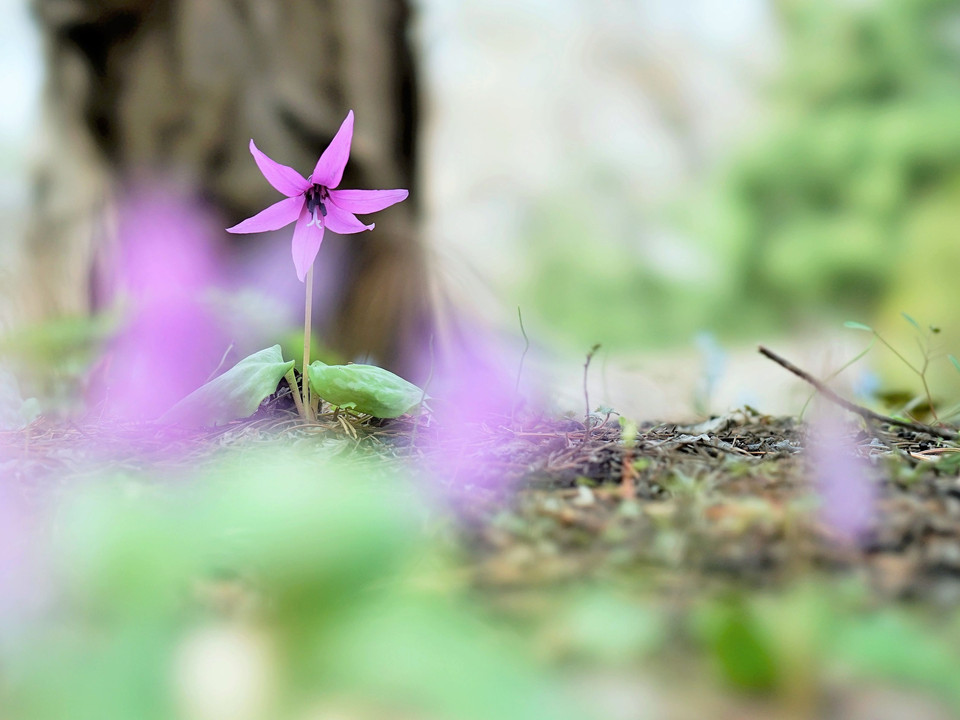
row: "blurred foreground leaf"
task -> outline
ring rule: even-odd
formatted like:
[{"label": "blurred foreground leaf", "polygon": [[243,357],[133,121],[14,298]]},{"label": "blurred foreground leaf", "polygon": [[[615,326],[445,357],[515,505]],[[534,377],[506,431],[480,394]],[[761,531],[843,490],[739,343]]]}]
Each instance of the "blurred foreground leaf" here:
[{"label": "blurred foreground leaf", "polygon": [[753,608],[743,598],[735,596],[724,601],[719,601],[706,607],[698,619],[699,633],[713,658],[722,678],[731,686],[741,691],[756,692],[772,692],[779,682],[781,669],[778,665],[773,638],[757,617]]},{"label": "blurred foreground leaf", "polygon": [[951,641],[926,630],[904,612],[887,611],[868,615],[851,621],[839,629],[839,635],[835,638],[837,654],[854,673],[891,682],[934,690],[956,710],[960,709],[960,686],[956,683],[960,673],[960,653]]},{"label": "blurred foreground leaf", "polygon": [[333,687],[366,700],[382,710],[408,706],[425,713],[422,717],[457,718],[464,720],[533,720],[583,720],[588,717],[535,668],[521,646],[451,603],[385,596],[379,603],[360,608],[353,621],[346,623],[329,639],[327,675]]},{"label": "blurred foreground leaf", "polygon": [[118,315],[114,313],[80,317],[69,317],[38,324],[27,326],[0,337],[0,355],[38,363],[61,364],[65,358],[78,358],[84,362],[91,360],[99,345],[115,331],[118,323]]},{"label": "blurred foreground leaf", "polygon": [[[281,451],[230,452],[183,483],[170,483],[167,475],[118,474],[65,490],[53,551],[58,573],[56,613],[10,633],[11,643],[0,642],[0,704],[3,720],[158,720],[177,717],[208,720],[319,717],[396,717],[400,707],[412,717],[577,720],[585,717],[510,636],[478,618],[464,597],[424,589],[416,580],[435,548],[423,531],[424,507],[402,474],[368,461],[338,462],[308,449],[284,447]],[[255,699],[254,710],[237,706],[238,698]]]},{"label": "blurred foreground leaf", "polygon": [[[261,585],[271,588],[279,610],[296,624],[332,622],[334,609],[343,609],[361,589],[396,573],[406,554],[420,538],[415,503],[399,475],[382,466],[371,467],[288,452],[252,458],[240,456],[220,467],[216,474],[223,493],[216,506],[217,525],[231,529],[219,551],[222,562],[254,577]],[[238,478],[243,484],[233,490]]]}]

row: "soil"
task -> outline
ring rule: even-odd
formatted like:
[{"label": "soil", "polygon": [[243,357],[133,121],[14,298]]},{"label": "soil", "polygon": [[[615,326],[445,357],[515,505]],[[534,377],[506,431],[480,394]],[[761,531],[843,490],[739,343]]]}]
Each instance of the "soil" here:
[{"label": "soil", "polygon": [[41,419],[23,431],[0,433],[0,457],[6,476],[29,492],[109,465],[117,469],[195,466],[225,447],[284,442],[319,444],[331,452],[371,451],[377,461],[414,462],[437,478],[462,522],[456,523],[478,587],[536,587],[640,568],[696,574],[703,581],[769,588],[809,573],[851,574],[865,581],[880,599],[919,599],[947,605],[960,601],[960,452],[953,443],[901,428],[850,424],[840,442],[863,461],[877,492],[870,527],[854,539],[841,536],[822,520],[809,459],[804,450],[809,429],[795,418],[771,417],[748,408],[691,426],[646,423],[638,428],[634,444],[624,444],[616,416],[594,417],[590,428],[575,418],[492,418],[447,438],[431,417],[382,421],[329,411],[307,426],[296,415],[284,385],[250,418],[206,431],[104,422],[55,423]]},{"label": "soil", "polygon": [[692,426],[651,425],[641,428],[632,449],[620,443],[620,426],[612,421],[587,433],[584,428],[541,427],[539,432],[501,432],[504,442],[517,444],[517,489],[508,502],[472,507],[470,544],[478,563],[478,581],[483,584],[548,583],[638,566],[692,572],[710,580],[750,587],[775,586],[809,573],[854,574],[867,582],[878,598],[922,599],[949,606],[960,599],[960,457],[953,446],[920,433],[889,427],[872,428],[869,432],[851,424],[841,442],[860,458],[876,489],[872,523],[855,538],[844,537],[824,521],[814,483],[815,472],[804,449],[809,429],[792,418],[773,418],[749,409]]}]

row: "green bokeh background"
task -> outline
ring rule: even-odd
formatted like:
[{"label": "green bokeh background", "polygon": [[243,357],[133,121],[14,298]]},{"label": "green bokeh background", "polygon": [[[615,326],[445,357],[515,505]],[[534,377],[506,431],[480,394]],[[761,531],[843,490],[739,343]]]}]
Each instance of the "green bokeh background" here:
[{"label": "green bokeh background", "polygon": [[[937,345],[943,353],[960,351],[960,322],[952,308],[960,295],[954,280],[960,249],[960,5],[951,0],[877,0],[869,3],[831,0],[781,0],[771,4],[779,34],[781,59],[762,89],[762,119],[757,130],[733,146],[716,169],[699,177],[681,197],[659,206],[638,204],[629,227],[611,227],[602,211],[611,194],[629,205],[629,190],[585,181],[575,203],[559,198],[529,212],[530,266],[537,271],[521,293],[523,303],[553,336],[578,348],[600,340],[609,348],[626,351],[688,344],[697,331],[711,331],[724,343],[748,342],[771,332],[785,335],[810,326],[836,327],[849,318],[869,323],[919,363],[912,327],[901,318],[901,312],[942,329]],[[625,236],[635,240],[652,226],[667,226],[693,247],[706,275],[660,273],[638,252],[625,251]],[[889,355],[876,354],[887,384],[917,390],[916,378]],[[960,376],[945,362],[935,363],[930,375],[942,395],[960,394]]]}]

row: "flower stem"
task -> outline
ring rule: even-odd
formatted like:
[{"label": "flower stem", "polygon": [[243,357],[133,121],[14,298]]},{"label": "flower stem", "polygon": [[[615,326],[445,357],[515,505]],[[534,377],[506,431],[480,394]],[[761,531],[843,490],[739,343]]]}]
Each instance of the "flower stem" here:
[{"label": "flower stem", "polygon": [[305,283],[306,288],[303,361],[301,378],[304,419],[310,421],[314,419],[310,398],[309,370],[312,314],[313,270],[312,264],[307,273]]},{"label": "flower stem", "polygon": [[291,370],[287,372],[285,376],[291,391],[291,395],[298,413],[301,417],[305,417],[305,413],[299,388],[296,381],[294,371],[291,367]]}]

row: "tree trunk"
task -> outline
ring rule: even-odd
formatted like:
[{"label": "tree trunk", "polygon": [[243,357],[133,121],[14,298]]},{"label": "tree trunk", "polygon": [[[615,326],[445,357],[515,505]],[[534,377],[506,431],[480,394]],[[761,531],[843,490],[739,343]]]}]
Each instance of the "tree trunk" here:
[{"label": "tree trunk", "polygon": [[343,187],[411,189],[411,199],[378,216],[375,232],[351,237],[339,275],[344,281],[323,340],[350,358],[365,354],[399,371],[409,371],[432,331],[432,310],[425,254],[417,224],[416,183],[417,88],[415,66],[408,41],[410,10],[404,0],[32,0],[46,40],[47,82],[40,162],[36,174],[36,203],[26,245],[28,287],[22,309],[33,321],[97,310],[96,276],[111,256],[110,197],[145,170],[170,177],[219,209],[231,225],[280,199],[260,174],[247,149],[250,137],[273,158],[308,172],[350,108],[357,113],[356,133]]}]

